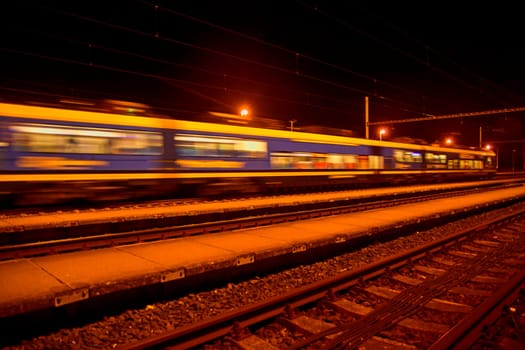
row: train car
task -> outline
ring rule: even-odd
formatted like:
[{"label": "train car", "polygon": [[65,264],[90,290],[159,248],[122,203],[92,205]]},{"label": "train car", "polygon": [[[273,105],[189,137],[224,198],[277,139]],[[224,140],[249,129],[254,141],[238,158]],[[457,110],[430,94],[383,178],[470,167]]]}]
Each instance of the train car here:
[{"label": "train car", "polygon": [[227,189],[260,191],[274,188],[278,190],[304,188],[340,188],[354,185],[401,184],[487,178],[495,173],[495,155],[492,151],[448,148],[319,134],[238,126],[179,121],[174,135],[177,169],[181,183],[194,183],[205,192],[219,192]]},{"label": "train car", "polygon": [[0,107],[1,145],[0,151],[1,157],[0,193],[6,198],[17,202],[34,203],[58,202],[72,199],[105,200],[124,198],[134,195],[138,196],[155,190],[161,175],[155,171],[162,162],[164,155],[164,134],[169,125],[164,125],[164,120],[144,117],[132,117],[124,115],[15,104],[1,103]]},{"label": "train car", "polygon": [[176,194],[207,196],[243,192],[258,193],[268,191],[282,192],[287,190],[340,188],[349,186],[388,183],[403,183],[485,178],[495,173],[495,154],[489,151],[447,148],[310,133],[164,118],[18,104],[0,103],[0,195],[17,203],[49,203],[80,199],[96,201]]}]

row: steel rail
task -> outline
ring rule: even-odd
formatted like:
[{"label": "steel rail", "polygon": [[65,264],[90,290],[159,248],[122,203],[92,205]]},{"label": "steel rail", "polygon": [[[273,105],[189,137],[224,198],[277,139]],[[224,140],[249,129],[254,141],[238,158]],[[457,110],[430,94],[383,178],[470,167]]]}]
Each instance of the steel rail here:
[{"label": "steel rail", "polygon": [[[302,210],[294,212],[277,213],[265,215],[245,217],[234,219],[183,225],[172,227],[166,227],[126,232],[95,235],[87,235],[80,237],[0,246],[0,261],[76,251],[112,247],[122,245],[183,237],[201,234],[206,234],[255,227],[268,226],[277,224],[330,216],[346,214],[355,212],[395,206],[453,196],[461,196],[473,193],[480,193],[479,188],[448,192],[442,192],[422,195],[418,194],[413,197],[374,201],[363,204],[337,205],[334,207]],[[490,188],[485,190],[493,192],[494,188]]]},{"label": "steel rail", "polygon": [[[158,335],[118,347],[125,350],[146,349],[167,346],[171,349],[186,349],[202,345],[211,341],[227,336],[239,328],[245,328],[268,320],[286,312],[288,309],[292,309],[316,302],[330,294],[343,290],[391,270],[410,263],[414,260],[453,245],[465,239],[469,235],[478,231],[484,230],[496,225],[503,224],[514,218],[525,215],[525,210],[497,217],[470,228],[461,230],[441,239],[412,249],[351,271],[299,288],[265,301],[256,303],[230,312]],[[331,334],[334,330],[329,330],[315,335],[314,339],[325,334]]]}]

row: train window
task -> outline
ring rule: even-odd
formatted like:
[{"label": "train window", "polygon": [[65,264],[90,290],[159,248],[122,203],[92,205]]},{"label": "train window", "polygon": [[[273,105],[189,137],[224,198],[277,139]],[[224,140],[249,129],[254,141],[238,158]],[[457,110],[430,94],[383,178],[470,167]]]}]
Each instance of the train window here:
[{"label": "train window", "polygon": [[460,168],[463,169],[483,169],[483,162],[479,160],[475,160],[470,159],[466,160],[460,160]]},{"label": "train window", "polygon": [[327,159],[327,167],[333,169],[340,169],[344,168],[344,160],[343,155],[337,154],[328,154]]},{"label": "train window", "polygon": [[294,168],[294,158],[292,154],[290,153],[286,153],[282,152],[284,153],[271,153],[270,158],[270,163],[272,168],[281,169],[287,169]]},{"label": "train window", "polygon": [[240,140],[235,144],[236,148],[235,149],[237,153],[242,155],[243,157],[254,158],[265,158],[267,154],[267,146],[266,142],[253,140]]},{"label": "train window", "polygon": [[215,137],[211,136],[183,134],[178,134],[174,136],[175,144],[178,153],[182,156],[213,157],[230,157],[253,158],[265,158],[267,154],[267,143],[264,141],[236,138]]},{"label": "train window", "polygon": [[349,169],[356,169],[360,167],[360,165],[359,156],[350,154],[351,155],[343,155],[343,160],[344,168]]},{"label": "train window", "polygon": [[421,153],[417,152],[401,150],[394,150],[393,153],[395,161],[399,162],[408,163],[421,163],[422,161],[422,157]]},{"label": "train window", "polygon": [[451,169],[483,169],[483,161],[481,160],[465,159],[454,159],[448,161],[448,168]]},{"label": "train window", "polygon": [[4,123],[0,123],[0,151],[3,147],[4,148],[9,146],[6,130],[6,126]]},{"label": "train window", "polygon": [[412,162],[419,163],[421,163],[423,160],[422,154],[418,152],[410,152],[410,157],[411,155]]},{"label": "train window", "polygon": [[112,154],[133,154],[137,155],[141,154],[148,155],[162,154],[162,136],[160,133],[146,132],[128,132],[127,130],[123,137],[116,138],[108,140],[110,149]]},{"label": "train window", "polygon": [[445,154],[438,154],[430,152],[426,152],[425,155],[425,159],[426,163],[441,164],[447,164],[447,155]]},{"label": "train window", "polygon": [[384,158],[383,156],[373,155],[369,155],[369,167],[372,169],[383,169],[384,167]]},{"label": "train window", "polygon": [[475,169],[483,169],[483,161],[479,160],[476,160],[474,164]]},{"label": "train window", "polygon": [[378,168],[383,168],[383,157],[379,156],[369,158],[369,156],[364,155],[360,156],[352,154],[325,154],[301,152],[275,152],[270,155],[271,168],[280,169],[367,169],[371,167]]},{"label": "train window", "polygon": [[0,122],[0,169],[4,169],[6,157],[6,151],[9,144],[6,133],[6,128],[5,124]]},{"label": "train window", "polygon": [[53,125],[35,124],[26,124],[22,125],[12,125],[8,128],[12,135],[13,150],[21,152],[60,153],[93,154],[160,154],[162,151],[162,137],[161,133],[123,130],[57,126]]},{"label": "train window", "polygon": [[448,162],[448,168],[451,169],[459,169],[460,167],[460,161],[457,159],[449,159]]},{"label": "train window", "polygon": [[270,158],[271,167],[281,169],[302,169],[327,168],[326,155],[322,154],[316,154],[304,152],[274,152],[276,153],[271,153]]}]

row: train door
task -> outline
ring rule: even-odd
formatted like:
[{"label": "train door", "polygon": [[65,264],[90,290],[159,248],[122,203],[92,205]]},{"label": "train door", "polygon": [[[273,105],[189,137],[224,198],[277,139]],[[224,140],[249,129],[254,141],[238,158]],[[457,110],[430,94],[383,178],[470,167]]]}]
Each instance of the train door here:
[{"label": "train door", "polygon": [[484,169],[493,169],[497,168],[497,160],[496,156],[487,156],[484,158],[484,162],[483,165]]},{"label": "train door", "polygon": [[175,146],[175,133],[171,131],[165,131],[163,137],[163,153],[162,158],[163,156],[162,162],[163,160],[164,167],[170,168],[174,167],[177,157]]},{"label": "train door", "polygon": [[369,164],[368,165],[370,169],[384,169],[385,161],[385,156],[383,153],[385,149],[384,147],[380,147],[374,146],[375,147],[371,147],[371,152],[368,158],[370,158],[368,160]]},{"label": "train door", "polygon": [[5,171],[7,168],[8,160],[7,162],[8,152],[9,143],[8,136],[7,127],[4,123],[0,123],[0,171]]}]

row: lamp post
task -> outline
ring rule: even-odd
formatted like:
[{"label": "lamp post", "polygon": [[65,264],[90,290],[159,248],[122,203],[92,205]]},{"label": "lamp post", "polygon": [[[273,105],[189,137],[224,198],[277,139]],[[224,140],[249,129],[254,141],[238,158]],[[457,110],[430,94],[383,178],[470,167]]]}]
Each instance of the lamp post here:
[{"label": "lamp post", "polygon": [[382,127],[379,131],[379,140],[382,141],[383,135],[386,134],[386,130],[383,128]]},{"label": "lamp post", "polygon": [[297,123],[297,120],[293,119],[295,120],[289,120],[290,124],[290,131],[293,131],[293,126],[296,121]]},{"label": "lamp post", "polygon": [[479,129],[479,147],[481,150],[482,146],[482,126],[480,126]]},{"label": "lamp post", "polygon": [[513,149],[512,152],[512,172],[515,172],[515,157],[516,149]]},{"label": "lamp post", "polygon": [[499,151],[498,147],[495,148],[496,156],[496,169],[500,168],[499,167]]}]

